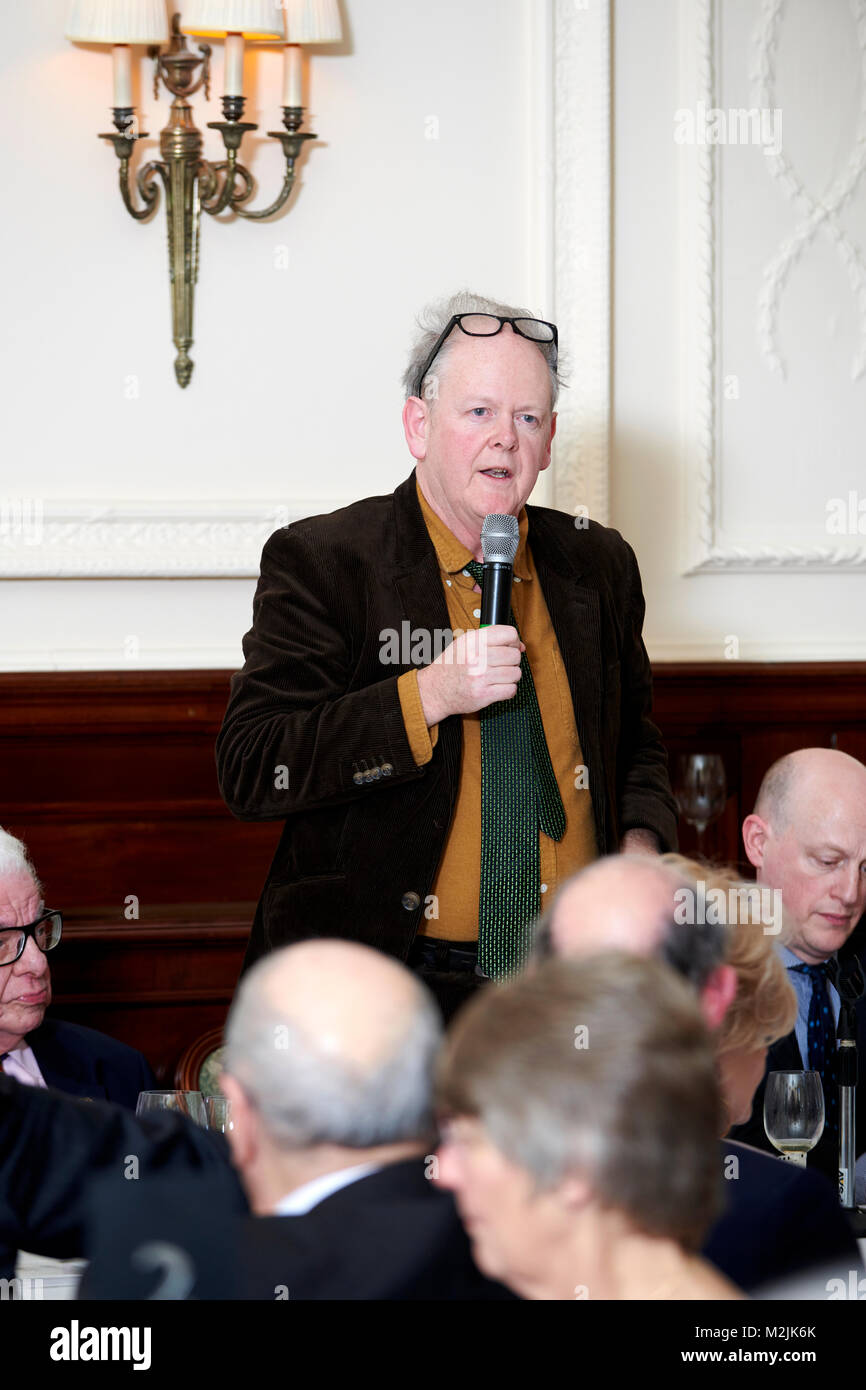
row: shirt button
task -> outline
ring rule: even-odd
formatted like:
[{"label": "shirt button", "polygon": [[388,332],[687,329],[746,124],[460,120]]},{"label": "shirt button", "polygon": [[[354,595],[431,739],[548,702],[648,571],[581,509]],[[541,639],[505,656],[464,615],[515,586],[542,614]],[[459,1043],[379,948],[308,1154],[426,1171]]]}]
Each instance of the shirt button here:
[{"label": "shirt button", "polygon": [[473,614],[476,618],[480,618],[481,614],[480,608],[473,609]]},{"label": "shirt button", "polygon": [[521,583],[522,581],[520,577],[515,575],[514,577],[513,575],[513,582],[517,583]]},{"label": "shirt button", "polygon": [[545,882],[540,885],[540,891],[543,893],[547,892],[548,886]]},{"label": "shirt button", "polygon": [[463,568],[462,573],[465,577],[471,577],[470,573],[468,570],[464,569]]},{"label": "shirt button", "polygon": [[452,581],[449,579],[446,580],[446,585],[449,587],[453,586],[452,585]]},{"label": "shirt button", "polygon": [[408,911],[415,911],[420,905],[420,897],[415,891],[411,891],[404,894],[401,899],[402,907]]}]

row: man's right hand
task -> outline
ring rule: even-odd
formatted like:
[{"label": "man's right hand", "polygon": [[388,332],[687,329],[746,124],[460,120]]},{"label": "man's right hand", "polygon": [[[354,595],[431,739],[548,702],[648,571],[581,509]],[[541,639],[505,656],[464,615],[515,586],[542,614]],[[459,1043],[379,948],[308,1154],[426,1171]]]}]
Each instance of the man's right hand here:
[{"label": "man's right hand", "polygon": [[513,698],[521,676],[520,661],[525,645],[519,639],[516,628],[510,625],[493,625],[481,629],[462,632],[440,655],[434,662],[418,671],[418,686],[427,726],[431,727],[450,715],[476,712],[496,702]]}]

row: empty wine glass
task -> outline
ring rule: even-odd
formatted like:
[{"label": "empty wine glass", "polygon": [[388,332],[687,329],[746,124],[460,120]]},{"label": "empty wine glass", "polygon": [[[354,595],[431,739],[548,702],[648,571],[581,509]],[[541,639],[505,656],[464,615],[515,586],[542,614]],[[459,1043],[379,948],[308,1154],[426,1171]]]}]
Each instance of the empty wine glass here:
[{"label": "empty wine glass", "polygon": [[773,1071],[768,1074],[764,1100],[764,1126],[768,1137],[783,1159],[806,1167],[806,1156],[819,1140],[824,1128],[824,1096],[820,1074],[816,1071]]},{"label": "empty wine glass", "polygon": [[206,1095],[205,1100],[205,1105],[208,1129],[217,1130],[224,1134],[233,1128],[231,1116],[231,1101],[222,1095]]},{"label": "empty wine glass", "polygon": [[155,1090],[139,1092],[136,1108],[136,1115],[142,1115],[159,1111],[168,1111],[185,1115],[202,1128],[207,1128],[207,1116],[202,1093],[198,1091]]},{"label": "empty wine glass", "polygon": [[685,820],[696,828],[698,839],[698,854],[703,855],[706,827],[723,813],[727,797],[726,779],[722,758],[715,754],[700,753],[680,756],[677,762],[677,772],[674,790],[680,812]]}]

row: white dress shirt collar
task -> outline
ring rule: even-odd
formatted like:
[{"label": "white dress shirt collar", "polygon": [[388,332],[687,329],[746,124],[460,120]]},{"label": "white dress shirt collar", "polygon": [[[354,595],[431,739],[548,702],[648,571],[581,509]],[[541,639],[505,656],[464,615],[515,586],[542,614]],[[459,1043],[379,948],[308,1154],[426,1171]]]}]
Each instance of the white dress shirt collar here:
[{"label": "white dress shirt collar", "polygon": [[4,1055],[2,1064],[4,1073],[22,1084],[46,1088],[46,1083],[39,1068],[36,1058],[31,1048],[25,1043],[21,1043],[18,1047]]},{"label": "white dress shirt collar", "polygon": [[321,1202],[342,1188],[381,1168],[383,1164],[369,1163],[330,1172],[315,1178],[290,1192],[279,1201],[274,1209],[274,1215],[297,1215],[306,1214]]}]

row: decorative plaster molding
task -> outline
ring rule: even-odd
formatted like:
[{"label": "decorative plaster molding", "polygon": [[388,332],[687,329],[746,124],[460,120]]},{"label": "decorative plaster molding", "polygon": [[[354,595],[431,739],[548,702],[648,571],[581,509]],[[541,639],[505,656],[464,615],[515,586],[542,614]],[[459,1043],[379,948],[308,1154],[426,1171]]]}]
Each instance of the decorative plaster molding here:
[{"label": "decorative plaster molding", "polygon": [[[822,198],[814,198],[804,186],[784,152],[765,151],[767,172],[804,216],[767,265],[758,301],[758,338],[762,355],[769,369],[784,380],[785,368],[778,342],[778,317],[781,298],[793,267],[823,227],[837,249],[849,279],[859,313],[861,340],[852,364],[851,379],[856,382],[866,370],[866,268],[860,252],[837,220],[866,170],[866,0],[849,0],[860,57],[860,105],[852,149],[845,170]],[[759,110],[777,110],[775,66],[779,33],[785,0],[763,0],[759,23],[754,36],[753,101]]]},{"label": "decorative plaster molding", "polygon": [[349,504],[347,499],[301,503],[214,501],[155,502],[138,500],[122,502],[21,499],[0,499],[0,579],[201,577],[242,578],[258,576],[261,549],[271,532],[294,521]]},{"label": "decorative plaster molding", "polygon": [[[683,456],[687,490],[687,542],[690,552],[683,574],[749,572],[753,573],[846,572],[866,570],[865,546],[764,545],[753,548],[719,544],[717,515],[718,475],[718,222],[717,146],[707,143],[690,148],[684,156],[680,194],[683,217],[681,238],[684,281],[684,319],[681,336],[683,356],[682,379]],[[681,106],[695,110],[699,101],[707,111],[717,107],[717,77],[715,57],[716,0],[680,0],[680,48],[683,84]],[[755,40],[758,52],[772,53],[772,46],[763,36],[784,0],[763,0],[762,25]],[[857,13],[864,0],[850,0]],[[763,91],[773,93],[773,78]],[[850,163],[845,178],[852,178]]]},{"label": "decorative plaster molding", "polygon": [[585,506],[592,518],[607,524],[609,516],[611,203],[611,49],[609,0],[595,0],[584,5],[571,0],[554,0],[554,55],[555,130],[554,134],[556,318],[567,357],[566,374],[570,385],[560,396],[554,470],[554,506],[573,513]]}]

